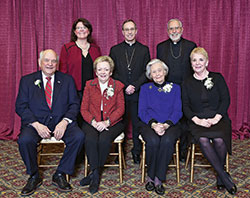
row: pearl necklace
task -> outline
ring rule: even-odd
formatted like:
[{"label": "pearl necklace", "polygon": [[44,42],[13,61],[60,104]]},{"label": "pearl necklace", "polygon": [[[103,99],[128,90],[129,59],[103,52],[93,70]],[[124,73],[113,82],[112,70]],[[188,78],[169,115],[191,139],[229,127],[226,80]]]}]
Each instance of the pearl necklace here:
[{"label": "pearl necklace", "polygon": [[89,47],[90,47],[90,44],[88,42],[85,48],[81,46],[78,42],[76,42],[77,46],[84,52],[84,51],[88,51]]}]

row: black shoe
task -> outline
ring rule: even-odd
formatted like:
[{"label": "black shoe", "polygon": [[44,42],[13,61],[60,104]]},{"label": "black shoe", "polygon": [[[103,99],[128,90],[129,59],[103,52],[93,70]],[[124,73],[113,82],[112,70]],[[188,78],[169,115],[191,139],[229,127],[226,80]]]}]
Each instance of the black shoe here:
[{"label": "black shoe", "polygon": [[99,175],[99,170],[98,168],[94,170],[93,169],[93,174],[89,187],[89,192],[92,194],[96,193],[97,191],[98,193],[99,183],[100,178]]},{"label": "black shoe", "polygon": [[228,189],[226,188],[229,193],[233,195],[236,194],[237,190],[237,188],[235,184],[234,184],[230,175],[227,171],[226,173],[228,174],[229,179],[233,184],[234,186],[230,189]]},{"label": "black shoe", "polygon": [[140,164],[140,156],[141,155],[137,154],[132,153],[132,157],[135,164]]},{"label": "black shoe", "polygon": [[29,178],[26,185],[24,187],[21,192],[21,195],[24,196],[28,196],[34,193],[37,187],[38,188],[42,183],[42,178],[34,176],[33,176]]},{"label": "black shoe", "polygon": [[219,176],[217,176],[217,189],[220,190],[226,189],[225,188],[225,186],[221,180]]},{"label": "black shoe", "polygon": [[92,179],[94,180],[91,180],[89,188],[89,192],[92,194],[96,193],[97,192],[98,192],[99,185],[99,181]]},{"label": "black shoe", "polygon": [[86,177],[85,177],[80,181],[80,185],[83,186],[89,185],[92,179],[92,175],[93,177],[92,173],[90,174]]},{"label": "black shoe", "polygon": [[160,185],[156,185],[155,188],[155,192],[160,195],[164,195],[165,191],[165,189],[162,184]]},{"label": "black shoe", "polygon": [[155,186],[153,182],[147,182],[147,184],[145,186],[146,190],[149,191],[153,191],[155,188]]},{"label": "black shoe", "polygon": [[234,185],[231,189],[227,189],[227,190],[230,194],[235,195],[237,192],[237,188],[235,184]]},{"label": "black shoe", "polygon": [[57,173],[59,174],[54,174],[52,178],[52,183],[58,187],[61,191],[68,192],[72,190],[72,188],[68,182],[66,180],[65,174]]}]

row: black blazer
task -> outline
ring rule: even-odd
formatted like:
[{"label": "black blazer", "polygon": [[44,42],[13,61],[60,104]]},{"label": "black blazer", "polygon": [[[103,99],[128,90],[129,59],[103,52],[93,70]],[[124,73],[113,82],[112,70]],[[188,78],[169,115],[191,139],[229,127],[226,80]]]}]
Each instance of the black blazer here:
[{"label": "black blazer", "polygon": [[113,60],[115,64],[115,69],[113,73],[113,78],[118,80],[121,81],[125,86],[125,90],[128,85],[132,84],[135,88],[135,93],[129,96],[125,94],[126,99],[138,100],[138,95],[140,87],[143,83],[147,82],[147,79],[145,75],[147,62],[148,63],[150,61],[150,57],[149,48],[146,46],[136,41],[135,46],[135,53],[131,63],[131,78],[129,82],[128,78],[128,74],[127,63],[125,53],[125,45],[127,45],[124,40],[124,42],[114,46],[110,49],[110,56]]},{"label": "black blazer", "polygon": [[[67,126],[69,127],[75,125],[75,120],[80,108],[80,102],[76,90],[74,81],[71,76],[58,71],[55,74],[53,94],[52,108],[50,110],[46,101],[44,88],[41,71],[40,71],[21,77],[18,95],[16,101],[16,112],[21,118],[21,124],[23,127],[28,125],[33,122],[37,121],[47,126],[50,130],[54,130],[55,126],[65,117],[71,119],[73,122]],[[35,81],[40,80],[40,87],[37,85],[35,85]]]},{"label": "black blazer", "polygon": [[[220,73],[210,72],[209,73],[209,77],[211,77],[214,84],[212,88],[207,90],[208,94],[208,101],[210,108],[216,112],[216,113],[221,114],[224,118],[229,119],[228,116],[227,112],[230,104],[230,97],[228,88],[226,83],[223,77]],[[190,120],[195,116],[198,114],[196,113],[204,112],[201,97],[203,82],[201,84],[201,81],[197,80],[192,76],[191,76],[187,79],[186,79],[182,85],[182,93],[183,111],[186,117]]]},{"label": "black blazer", "polygon": [[181,55],[178,59],[174,59],[171,54],[170,48],[170,44],[172,43],[171,39],[165,40],[167,41],[162,42],[157,45],[157,58],[163,61],[169,68],[169,72],[167,77],[167,81],[173,82],[178,84],[180,85],[186,78],[192,74],[192,70],[190,60],[190,56],[189,58],[191,51],[197,46],[194,42],[181,38],[180,42],[182,50],[180,51]]}]

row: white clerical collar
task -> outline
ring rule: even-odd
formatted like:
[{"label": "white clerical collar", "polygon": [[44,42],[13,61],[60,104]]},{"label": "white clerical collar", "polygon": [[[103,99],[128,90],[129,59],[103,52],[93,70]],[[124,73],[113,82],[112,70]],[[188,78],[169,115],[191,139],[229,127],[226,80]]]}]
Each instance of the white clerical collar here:
[{"label": "white clerical collar", "polygon": [[135,45],[136,40],[132,41],[134,42],[129,42],[125,40],[125,42],[131,47],[134,43]]}]

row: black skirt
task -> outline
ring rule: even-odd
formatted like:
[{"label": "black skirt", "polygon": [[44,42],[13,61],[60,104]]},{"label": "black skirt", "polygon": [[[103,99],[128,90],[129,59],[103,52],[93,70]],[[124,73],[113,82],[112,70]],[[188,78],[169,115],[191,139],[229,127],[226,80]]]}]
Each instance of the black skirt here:
[{"label": "black skirt", "polygon": [[218,124],[212,126],[209,128],[199,126],[192,122],[189,123],[189,127],[190,131],[196,142],[198,142],[199,138],[201,137],[205,137],[213,139],[214,138],[222,138],[224,141],[226,145],[228,153],[231,154],[232,152],[232,144],[231,146],[232,138],[232,134],[231,121],[227,119],[223,118],[217,123]]}]

